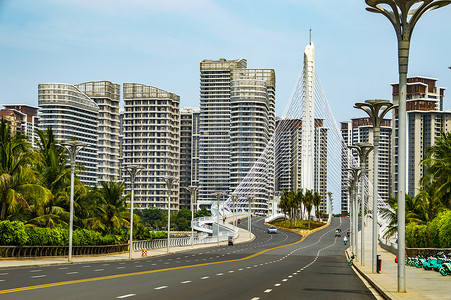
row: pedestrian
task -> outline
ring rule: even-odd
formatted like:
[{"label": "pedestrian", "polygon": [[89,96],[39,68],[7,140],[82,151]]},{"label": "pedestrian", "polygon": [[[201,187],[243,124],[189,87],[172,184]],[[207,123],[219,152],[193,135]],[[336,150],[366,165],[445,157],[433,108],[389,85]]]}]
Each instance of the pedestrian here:
[{"label": "pedestrian", "polygon": [[347,236],[344,236],[344,240],[343,241],[345,246],[347,243],[347,239],[348,241]]}]

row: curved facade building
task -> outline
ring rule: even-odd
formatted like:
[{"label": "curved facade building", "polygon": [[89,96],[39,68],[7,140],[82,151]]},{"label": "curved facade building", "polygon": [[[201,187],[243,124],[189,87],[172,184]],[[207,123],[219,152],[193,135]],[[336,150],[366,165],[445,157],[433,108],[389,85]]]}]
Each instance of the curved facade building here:
[{"label": "curved facade building", "polygon": [[94,186],[97,181],[97,144],[99,108],[95,102],[73,85],[57,83],[38,84],[38,105],[40,109],[39,113],[43,130],[49,127],[53,129],[56,139],[60,141],[77,140],[86,144],[87,146],[80,150],[76,158],[76,163],[83,166],[86,170],[77,176],[84,184]]},{"label": "curved facade building", "polygon": [[[166,176],[173,176],[179,178],[180,154],[180,111],[179,107],[180,99],[178,95],[151,86],[135,83],[124,83],[123,88],[124,109],[123,126],[123,166],[131,164],[145,168],[137,174],[135,181],[135,203],[142,208],[155,207],[163,209],[168,209],[168,199],[167,188],[162,178]],[[171,202],[171,210],[179,210],[179,183],[175,183],[172,189]],[[126,181],[130,182],[128,174],[124,172],[123,177]]]}]

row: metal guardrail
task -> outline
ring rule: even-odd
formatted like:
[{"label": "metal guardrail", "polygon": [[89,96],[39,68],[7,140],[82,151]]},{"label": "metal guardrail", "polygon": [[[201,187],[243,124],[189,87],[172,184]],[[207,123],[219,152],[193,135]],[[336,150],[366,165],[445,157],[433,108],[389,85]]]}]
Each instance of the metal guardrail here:
[{"label": "metal guardrail", "polygon": [[[192,243],[191,237],[177,238],[170,238],[170,247],[175,247],[190,246],[191,244],[195,245],[213,243],[217,243],[217,235],[213,236],[199,237],[195,237]],[[167,239],[156,239],[151,241],[146,240],[136,241],[133,242],[133,251],[140,251],[143,249],[158,249],[167,247]],[[232,234],[231,232],[220,232],[219,237],[220,242],[228,240],[228,236]],[[235,238],[237,235],[235,233]]]},{"label": "metal guardrail", "polygon": [[[69,246],[0,246],[0,257],[3,258],[14,257],[18,258],[41,257],[64,256],[68,256],[69,250]],[[97,255],[113,253],[124,252],[128,250],[128,244],[118,244],[116,245],[107,245],[85,246],[73,246],[73,251],[72,255]]]}]

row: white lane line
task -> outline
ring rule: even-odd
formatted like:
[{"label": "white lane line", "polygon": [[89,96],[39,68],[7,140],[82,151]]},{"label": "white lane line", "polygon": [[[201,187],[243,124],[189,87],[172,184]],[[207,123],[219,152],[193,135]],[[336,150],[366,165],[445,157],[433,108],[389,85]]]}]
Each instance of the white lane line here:
[{"label": "white lane line", "polygon": [[154,266],[154,265],[158,265],[154,263],[155,264],[150,264]]},{"label": "white lane line", "polygon": [[272,289],[268,289],[263,292],[268,293],[272,291]]},{"label": "white lane line", "polygon": [[67,274],[68,275],[77,274],[80,272],[69,272],[65,274]]},{"label": "white lane line", "polygon": [[143,265],[137,265],[134,267],[143,267]]},{"label": "white lane line", "polygon": [[230,271],[227,272],[229,273],[233,273],[235,271],[232,270]]},{"label": "white lane line", "polygon": [[218,276],[221,276],[225,273],[217,273],[219,274],[215,274]]},{"label": "white lane line", "polygon": [[131,297],[137,295],[135,294],[126,294],[128,295],[124,295],[116,297],[117,299],[121,299]]},{"label": "white lane line", "polygon": [[33,270],[29,271],[33,273],[34,272],[41,272],[43,270]]},{"label": "white lane line", "polygon": [[184,282],[180,282],[183,284],[191,283],[193,281],[182,281]]},{"label": "white lane line", "polygon": [[273,286],[276,286],[277,287],[281,285],[282,284],[278,283]]},{"label": "white lane line", "polygon": [[57,268],[61,270],[70,269],[68,267],[60,267],[62,268]]},{"label": "white lane line", "polygon": [[83,266],[83,268],[88,268],[92,266],[87,265],[89,266]]},{"label": "white lane line", "polygon": [[285,282],[289,280],[288,279],[284,279],[281,281]]},{"label": "white lane line", "polygon": [[239,270],[240,271],[244,269],[241,268],[237,270]]},{"label": "white lane line", "polygon": [[109,266],[111,264],[102,264],[102,266]]},{"label": "white lane line", "polygon": [[294,276],[290,275],[287,277],[291,278]]},{"label": "white lane line", "polygon": [[0,273],[0,276],[7,275],[10,273]]},{"label": "white lane line", "polygon": [[97,272],[98,271],[103,271],[105,269],[95,269],[97,270],[93,270]]},{"label": "white lane line", "polygon": [[255,297],[250,300],[259,300],[261,298],[257,297]]},{"label": "white lane line", "polygon": [[46,275],[34,275],[36,276],[31,276],[31,278],[40,278],[48,276]]},{"label": "white lane line", "polygon": [[157,290],[164,289],[168,287],[169,286],[161,286],[153,289]]},{"label": "white lane line", "polygon": [[206,276],[201,278],[202,280],[210,278],[209,276]]},{"label": "white lane line", "polygon": [[6,281],[4,280],[0,280],[0,282]]},{"label": "white lane line", "polygon": [[126,267],[117,267],[117,269],[124,269]]}]

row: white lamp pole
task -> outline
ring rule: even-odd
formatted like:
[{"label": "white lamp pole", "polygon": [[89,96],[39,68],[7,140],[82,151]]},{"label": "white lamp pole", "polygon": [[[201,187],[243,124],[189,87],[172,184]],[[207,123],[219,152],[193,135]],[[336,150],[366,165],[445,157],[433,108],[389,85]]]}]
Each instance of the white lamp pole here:
[{"label": "white lamp pole", "polygon": [[73,226],[74,204],[74,185],[75,163],[76,157],[78,153],[83,147],[87,146],[86,144],[76,141],[68,141],[58,145],[64,147],[68,151],[70,159],[71,167],[71,183],[70,206],[70,212],[69,235],[69,246],[68,261],[71,262],[72,260],[72,253],[73,231]]},{"label": "white lamp pole", "polygon": [[252,235],[251,230],[251,224],[252,218],[251,213],[252,203],[253,197],[251,196],[246,197],[248,198],[249,210],[249,220],[248,225],[249,237],[250,239]]},{"label": "white lamp pole", "polygon": [[222,192],[217,192],[213,195],[215,195],[217,199],[217,244],[219,247],[219,224],[220,220],[219,215],[219,201],[220,197],[225,193]]},{"label": "white lamp pole", "polygon": [[167,238],[167,253],[169,253],[170,247],[170,220],[171,202],[171,198],[172,188],[173,184],[177,182],[178,180],[179,179],[173,176],[166,176],[162,178],[165,182],[167,186],[168,192],[168,219]]},{"label": "white lamp pole", "polygon": [[129,251],[129,259],[133,258],[132,254],[133,248],[133,227],[134,207],[134,188],[135,178],[138,172],[143,169],[143,167],[135,165],[128,165],[123,168],[129,173],[129,174],[131,182],[131,200],[130,231],[130,235],[129,242],[130,240]]},{"label": "white lamp pole", "polygon": [[192,219],[191,220],[191,245],[193,248],[194,240],[194,231],[193,227],[194,223],[194,202],[195,192],[197,191],[198,187],[196,186],[188,186],[190,187],[185,188],[189,190],[191,198],[190,205]]},{"label": "white lamp pole", "polygon": [[238,195],[234,194],[232,194],[231,197],[233,205],[232,209],[233,213],[233,218],[234,216],[233,223],[233,236],[234,236],[236,228],[235,229],[236,225],[236,214],[235,203],[238,198]]}]

